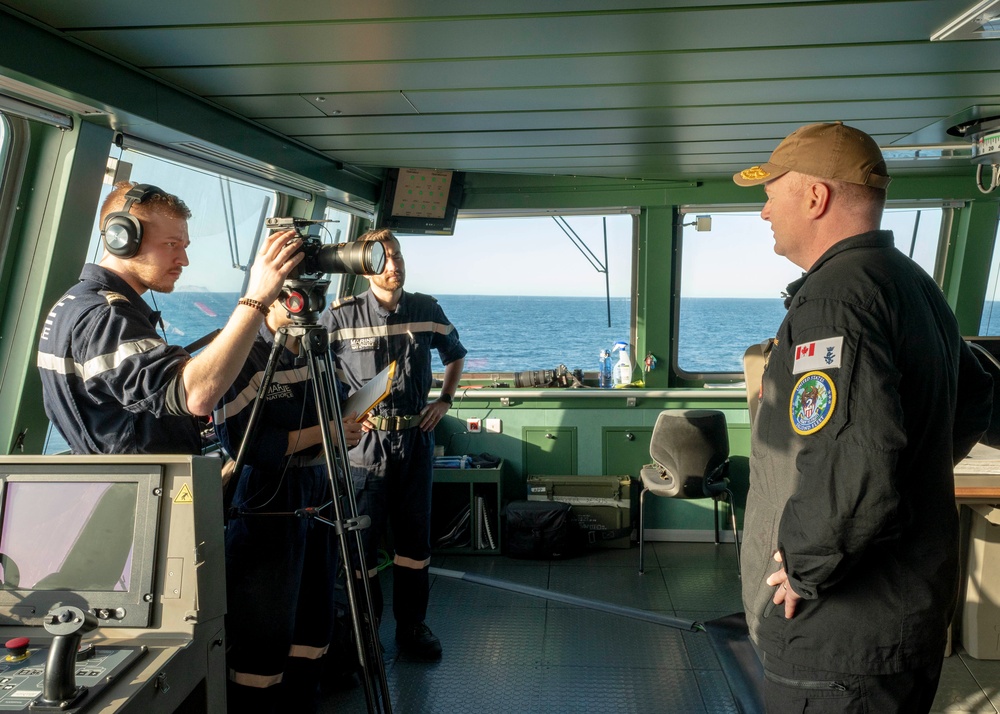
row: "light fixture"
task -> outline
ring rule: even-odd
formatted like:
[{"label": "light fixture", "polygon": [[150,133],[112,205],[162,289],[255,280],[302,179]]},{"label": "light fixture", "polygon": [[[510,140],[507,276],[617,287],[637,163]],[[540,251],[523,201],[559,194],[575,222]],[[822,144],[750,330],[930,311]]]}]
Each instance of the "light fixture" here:
[{"label": "light fixture", "polygon": [[930,41],[949,40],[990,39],[1000,38],[1000,0],[982,0],[931,35]]},{"label": "light fixture", "polygon": [[0,91],[9,93],[14,97],[52,109],[57,109],[86,116],[106,114],[106,112],[96,107],[54,93],[8,77],[0,77]]},{"label": "light fixture", "polygon": [[971,144],[942,144],[940,145],[896,145],[880,147],[884,158],[888,162],[954,159],[971,159],[974,154]]}]

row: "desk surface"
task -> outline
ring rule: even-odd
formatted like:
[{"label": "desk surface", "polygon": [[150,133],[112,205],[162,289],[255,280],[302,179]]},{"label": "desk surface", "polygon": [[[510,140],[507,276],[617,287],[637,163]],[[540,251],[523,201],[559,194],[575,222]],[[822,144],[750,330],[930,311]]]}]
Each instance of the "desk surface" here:
[{"label": "desk surface", "polygon": [[968,457],[962,460],[955,468],[955,486],[956,500],[961,503],[1000,503],[1000,450],[977,443]]}]

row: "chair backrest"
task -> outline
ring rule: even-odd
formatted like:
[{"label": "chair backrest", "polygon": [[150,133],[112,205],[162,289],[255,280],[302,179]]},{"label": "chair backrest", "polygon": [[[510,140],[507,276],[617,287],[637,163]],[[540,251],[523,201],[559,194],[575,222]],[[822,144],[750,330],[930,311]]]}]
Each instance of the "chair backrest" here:
[{"label": "chair backrest", "polygon": [[707,496],[706,479],[719,478],[728,462],[729,446],[725,416],[722,411],[702,409],[673,409],[661,411],[654,426],[650,443],[650,455],[657,465],[663,469],[670,478],[664,481],[671,484],[669,491],[660,491],[659,495],[683,498],[702,498]]},{"label": "chair backrest", "polygon": [[1000,406],[1000,363],[983,345],[967,340],[972,351],[982,367],[993,379],[993,402],[994,406],[989,427],[979,441],[983,444],[994,447],[1000,447]]},{"label": "chair backrest", "polygon": [[750,422],[753,424],[759,403],[759,397],[765,361],[764,343],[758,343],[748,347],[744,354],[743,360],[747,399],[750,415]]}]

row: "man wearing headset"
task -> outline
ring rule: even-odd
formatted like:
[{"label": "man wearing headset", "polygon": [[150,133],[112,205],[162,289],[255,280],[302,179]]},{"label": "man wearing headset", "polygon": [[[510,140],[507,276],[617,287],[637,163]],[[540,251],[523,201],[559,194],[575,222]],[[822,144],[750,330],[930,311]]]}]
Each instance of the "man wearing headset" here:
[{"label": "man wearing headset", "polygon": [[99,215],[105,251],[99,264],[85,264],[79,282],[58,301],[46,317],[40,336],[38,358],[46,413],[76,454],[201,453],[202,443],[197,416],[208,416],[240,371],[268,309],[278,295],[286,277],[303,258],[294,231],[277,232],[266,239],[251,269],[246,292],[220,334],[195,357],[181,347],[167,344],[155,331],[160,317],[139,297],[148,290],[171,293],[187,262],[189,208],[179,198],[147,184],[118,183],[107,197]]}]

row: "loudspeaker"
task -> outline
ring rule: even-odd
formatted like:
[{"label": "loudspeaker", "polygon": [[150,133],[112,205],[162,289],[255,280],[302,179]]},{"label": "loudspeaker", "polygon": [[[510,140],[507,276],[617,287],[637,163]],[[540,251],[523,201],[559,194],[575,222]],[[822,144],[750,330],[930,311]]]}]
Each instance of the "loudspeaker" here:
[{"label": "loudspeaker", "polygon": [[131,207],[154,195],[163,195],[164,191],[156,186],[145,184],[137,184],[124,195],[126,199],[121,211],[110,213],[105,219],[101,234],[105,247],[110,254],[126,259],[135,256],[140,249],[142,237],[142,228],[140,220],[130,213]]}]

